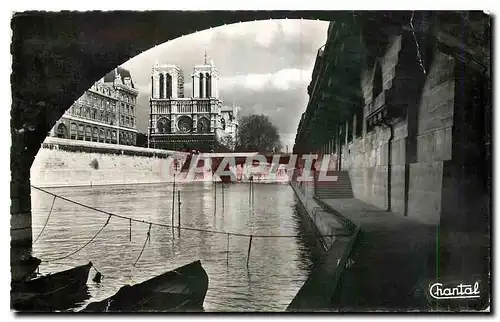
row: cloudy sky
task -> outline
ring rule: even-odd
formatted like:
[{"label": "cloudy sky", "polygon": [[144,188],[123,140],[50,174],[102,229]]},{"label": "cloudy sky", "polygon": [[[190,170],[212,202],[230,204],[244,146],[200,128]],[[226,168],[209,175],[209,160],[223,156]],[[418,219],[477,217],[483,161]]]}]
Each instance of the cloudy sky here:
[{"label": "cloudy sky", "polygon": [[123,66],[131,72],[134,83],[140,92],[138,100],[138,118],[137,122],[139,131],[146,133],[148,118],[148,102],[151,86],[150,79],[152,66],[157,61],[161,64],[176,64],[184,70],[186,96],[191,95],[191,75],[194,64],[203,64],[205,52],[219,70],[220,74],[220,95],[224,105],[236,104],[240,116],[252,114],[266,114],[277,127],[284,145],[288,145],[290,151],[293,146],[296,131],[301,114],[305,109],[308,99],[307,90],[315,60],[317,51],[326,41],[328,22],[301,20],[267,20],[269,21],[248,22],[218,27],[182,37],[155,47],[126,62]]}]

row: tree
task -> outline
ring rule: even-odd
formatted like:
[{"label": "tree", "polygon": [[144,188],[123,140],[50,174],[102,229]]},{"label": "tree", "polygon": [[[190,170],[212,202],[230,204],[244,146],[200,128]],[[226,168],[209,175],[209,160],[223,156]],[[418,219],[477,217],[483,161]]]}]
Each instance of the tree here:
[{"label": "tree", "polygon": [[232,137],[228,135],[229,136],[223,136],[217,144],[215,148],[215,152],[233,152],[235,147],[234,144],[233,138]]},{"label": "tree", "polygon": [[245,116],[240,119],[237,137],[236,151],[247,152],[272,153],[280,151],[281,145],[280,137],[276,126],[269,120],[268,116],[262,115],[257,115],[253,115]]}]

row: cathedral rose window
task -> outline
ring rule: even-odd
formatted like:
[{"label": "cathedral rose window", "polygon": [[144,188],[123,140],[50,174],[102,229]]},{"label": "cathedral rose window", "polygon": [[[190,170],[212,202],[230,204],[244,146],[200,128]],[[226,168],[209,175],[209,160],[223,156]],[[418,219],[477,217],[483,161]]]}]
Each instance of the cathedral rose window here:
[{"label": "cathedral rose window", "polygon": [[191,132],[192,126],[192,121],[189,117],[185,116],[181,116],[183,117],[180,117],[178,123],[178,127],[180,132],[185,133]]}]

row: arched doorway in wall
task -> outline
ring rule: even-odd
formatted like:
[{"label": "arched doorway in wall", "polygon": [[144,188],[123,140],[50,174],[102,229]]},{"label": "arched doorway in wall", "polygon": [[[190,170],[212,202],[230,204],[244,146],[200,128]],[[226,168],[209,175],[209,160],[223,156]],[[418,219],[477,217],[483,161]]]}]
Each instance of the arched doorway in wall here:
[{"label": "arched doorway in wall", "polygon": [[210,133],[211,130],[210,125],[210,121],[205,117],[201,117],[198,119],[197,126],[197,132],[200,133]]},{"label": "arched doorway in wall", "polygon": [[158,133],[171,133],[171,123],[169,119],[164,117],[158,119],[157,124],[157,128],[156,128]]},{"label": "arched doorway in wall", "polygon": [[61,123],[57,126],[56,134],[58,138],[67,138],[69,137],[68,132],[68,130],[65,124]]}]

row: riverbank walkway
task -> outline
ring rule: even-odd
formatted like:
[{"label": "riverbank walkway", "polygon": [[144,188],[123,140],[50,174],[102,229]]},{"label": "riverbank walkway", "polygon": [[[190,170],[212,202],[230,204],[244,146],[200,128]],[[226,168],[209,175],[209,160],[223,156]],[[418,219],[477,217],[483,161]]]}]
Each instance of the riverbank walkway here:
[{"label": "riverbank walkway", "polygon": [[388,212],[353,198],[348,199],[325,199],[321,200],[324,206],[361,228],[350,255],[350,264],[344,270],[333,301],[333,308],[344,311],[387,311],[430,310],[432,305],[428,298],[428,285],[431,280],[435,280],[436,272],[436,257],[437,227],[432,225],[426,225],[408,217]]}]

